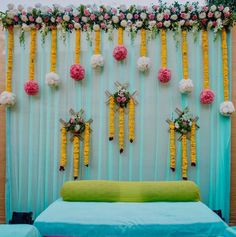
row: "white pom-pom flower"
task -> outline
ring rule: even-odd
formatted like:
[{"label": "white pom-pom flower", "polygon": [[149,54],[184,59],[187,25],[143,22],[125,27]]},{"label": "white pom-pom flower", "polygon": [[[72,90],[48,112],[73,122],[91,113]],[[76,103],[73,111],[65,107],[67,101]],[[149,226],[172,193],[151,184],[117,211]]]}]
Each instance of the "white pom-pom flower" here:
[{"label": "white pom-pom flower", "polygon": [[192,80],[190,79],[182,79],[179,83],[179,89],[181,93],[185,93],[185,94],[193,92],[192,91],[194,86]]},{"label": "white pom-pom flower", "polygon": [[0,104],[5,105],[3,106],[9,107],[14,106],[14,105],[16,102],[16,97],[14,93],[6,91],[3,91],[0,95]]},{"label": "white pom-pom flower", "polygon": [[50,86],[51,87],[58,87],[60,83],[60,78],[58,74],[54,72],[49,72],[51,73],[47,73],[46,76],[45,80],[46,84]]},{"label": "white pom-pom flower", "polygon": [[148,71],[149,70],[151,65],[151,61],[150,58],[143,56],[141,57],[139,57],[137,61],[137,66],[139,71],[144,72]]},{"label": "white pom-pom flower", "polygon": [[100,54],[95,54],[91,57],[91,61],[90,61],[92,68],[97,69],[102,68],[104,65],[104,59],[102,55]]},{"label": "white pom-pom flower", "polygon": [[235,112],[235,108],[232,102],[230,101],[225,101],[221,103],[220,106],[220,113],[224,116],[231,116],[232,113]]}]

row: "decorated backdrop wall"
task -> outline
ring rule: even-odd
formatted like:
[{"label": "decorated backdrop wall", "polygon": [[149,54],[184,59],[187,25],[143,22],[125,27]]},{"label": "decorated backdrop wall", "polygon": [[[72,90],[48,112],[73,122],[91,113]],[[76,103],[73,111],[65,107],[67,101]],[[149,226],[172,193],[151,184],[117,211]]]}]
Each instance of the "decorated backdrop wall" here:
[{"label": "decorated backdrop wall", "polygon": [[[209,67],[211,87],[216,92],[216,99],[212,105],[201,105],[199,101],[199,95],[203,85],[201,33],[197,35],[196,43],[192,33],[187,35],[189,47],[189,76],[193,81],[195,86],[191,95],[181,95],[178,90],[178,84],[182,77],[182,65],[181,46],[177,47],[172,32],[167,32],[168,58],[168,66],[172,71],[172,79],[168,85],[161,85],[156,77],[160,64],[160,35],[147,43],[149,56],[152,62],[151,70],[147,73],[139,73],[136,67],[136,61],[139,56],[140,37],[138,33],[134,43],[125,33],[124,41],[128,51],[128,56],[124,63],[116,63],[111,54],[117,41],[109,41],[105,32],[101,36],[101,51],[105,61],[104,69],[98,73],[91,68],[90,59],[94,50],[86,39],[86,34],[82,32],[81,62],[86,69],[86,77],[84,81],[78,82],[71,80],[69,74],[70,65],[74,62],[74,33],[66,35],[67,39],[66,43],[58,39],[57,71],[63,81],[61,85],[56,91],[45,85],[45,74],[49,71],[51,38],[49,33],[44,44],[41,44],[41,37],[37,36],[38,43],[35,63],[36,67],[35,78],[40,84],[40,92],[38,96],[32,97],[27,96],[24,91],[24,84],[28,79],[30,33],[25,32],[25,46],[20,46],[18,39],[15,43],[13,77],[12,89],[17,96],[17,105],[6,112],[7,140],[7,167],[6,200],[6,215],[8,220],[12,211],[33,211],[36,216],[52,202],[58,198],[61,185],[64,181],[73,179],[72,156],[72,144],[68,143],[67,149],[68,159],[67,169],[63,172],[59,172],[60,146],[60,118],[69,119],[69,109],[72,108],[77,111],[83,108],[87,117],[94,120],[91,126],[93,130],[91,137],[91,159],[89,168],[83,166],[81,161],[79,172],[79,179],[148,180],[176,180],[181,179],[181,144],[177,141],[177,165],[175,173],[170,170],[168,125],[165,120],[176,116],[174,111],[176,107],[183,108],[188,105],[192,113],[199,116],[198,124],[200,128],[197,132],[197,166],[188,168],[188,178],[195,181],[200,187],[202,200],[213,209],[222,209],[224,215],[228,220],[229,214],[230,168],[230,119],[219,114],[219,104],[223,101],[221,35],[214,41],[214,34],[209,31]],[[105,103],[106,99],[105,90],[116,91],[114,81],[129,82],[129,91],[138,90],[135,125],[136,141],[131,145],[126,137],[124,154],[120,154],[117,139],[112,142],[108,141],[108,107]],[[230,34],[227,35],[228,44],[229,62],[231,57],[230,40]],[[16,31],[15,37],[20,33]]]}]

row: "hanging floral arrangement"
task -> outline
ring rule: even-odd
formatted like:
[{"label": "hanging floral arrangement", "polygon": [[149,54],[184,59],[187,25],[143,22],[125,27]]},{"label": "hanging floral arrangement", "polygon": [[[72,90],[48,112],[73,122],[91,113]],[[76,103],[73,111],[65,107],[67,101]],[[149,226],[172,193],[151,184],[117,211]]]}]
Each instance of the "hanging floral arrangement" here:
[{"label": "hanging floral arrangement", "polygon": [[161,64],[162,68],[159,69],[158,74],[158,80],[162,83],[166,83],[170,81],[171,79],[171,72],[167,67],[167,45],[166,34],[166,30],[162,29],[161,32]]},{"label": "hanging floral arrangement", "polygon": [[5,105],[3,106],[9,107],[14,106],[16,102],[16,98],[15,94],[12,91],[12,78],[13,64],[13,60],[14,42],[14,32],[12,28],[8,29],[8,52],[7,67],[6,78],[5,87],[5,91],[3,91],[0,95],[0,104]]},{"label": "hanging floral arrangement", "polygon": [[84,145],[83,156],[83,162],[86,167],[90,166],[89,165],[90,143],[90,135],[92,131],[90,125],[93,121],[92,119],[85,121],[83,117],[84,111],[81,109],[77,114],[72,108],[70,111],[71,116],[68,122],[66,122],[62,119],[60,119],[61,125],[62,123],[61,134],[61,153],[60,166],[59,170],[64,172],[67,162],[66,148],[67,140],[67,134],[68,132],[72,135],[70,140],[73,142],[73,170],[74,180],[78,179],[79,175],[80,152],[80,141],[83,141]]},{"label": "hanging floral arrangement", "polygon": [[192,92],[194,85],[193,87],[193,83],[191,79],[189,79],[188,64],[188,53],[187,36],[187,31],[183,30],[182,33],[182,62],[183,78],[179,83],[179,89],[181,93],[187,94]]},{"label": "hanging floral arrangement", "polygon": [[208,34],[207,30],[203,30],[202,33],[202,43],[203,61],[203,81],[204,89],[201,91],[200,96],[200,102],[203,104],[211,104],[214,100],[215,95],[213,91],[209,88],[209,70],[208,49]]},{"label": "hanging floral arrangement", "polygon": [[51,62],[50,72],[46,74],[46,78],[45,81],[48,86],[53,87],[58,87],[60,83],[60,78],[58,74],[56,73],[57,55],[57,29],[53,28],[51,32],[51,51],[50,64]]},{"label": "hanging floral arrangement", "polygon": [[170,141],[170,167],[172,171],[175,171],[176,167],[176,152],[175,137],[175,133],[179,133],[180,137],[177,139],[181,141],[182,147],[182,178],[187,181],[187,170],[188,166],[187,149],[187,140],[190,140],[190,152],[191,166],[196,166],[196,144],[195,133],[197,128],[198,130],[199,126],[195,123],[198,119],[198,117],[194,117],[193,115],[189,113],[189,109],[186,107],[183,112],[177,108],[176,107],[176,112],[178,115],[177,119],[172,120],[168,119],[165,121],[167,121],[169,125]]},{"label": "hanging floral arrangement", "polygon": [[26,93],[30,96],[33,96],[38,94],[39,90],[39,86],[38,82],[34,79],[35,75],[35,61],[36,55],[35,57],[36,51],[36,45],[37,33],[36,29],[31,29],[31,34],[30,40],[31,38],[30,47],[30,54],[29,71],[29,79],[24,85],[24,89]]},{"label": "hanging floral arrangement", "polygon": [[80,81],[84,79],[85,75],[85,70],[83,66],[81,65],[80,64],[80,53],[81,37],[81,33],[80,29],[76,29],[75,32],[75,64],[73,64],[70,68],[70,74],[71,78],[75,80],[76,81]]},{"label": "hanging floral arrangement", "polygon": [[107,103],[109,106],[109,139],[111,142],[114,138],[115,134],[115,112],[118,111],[118,117],[119,125],[118,123],[119,130],[118,139],[119,143],[120,153],[123,153],[124,149],[125,126],[124,122],[125,110],[128,109],[129,117],[128,128],[129,126],[129,140],[132,144],[135,139],[135,105],[137,105],[137,102],[134,97],[135,96],[137,92],[136,91],[132,94],[130,94],[130,93],[127,89],[129,85],[128,83],[122,84],[118,83],[120,82],[115,82],[116,88],[117,86],[118,91],[113,94],[109,93],[111,92],[106,91],[106,95],[108,96],[108,100]]},{"label": "hanging floral arrangement", "polygon": [[126,47],[124,46],[123,41],[123,28],[121,27],[119,27],[117,31],[118,33],[118,45],[114,48],[113,52],[113,56],[115,60],[120,61],[124,61],[122,60],[126,59],[127,55],[128,52]]},{"label": "hanging floral arrangement", "polygon": [[99,25],[94,25],[95,36],[95,40],[94,53],[92,57],[90,62],[93,69],[101,69],[104,65],[104,59],[102,55],[101,54],[101,34]]},{"label": "hanging floral arrangement", "polygon": [[147,57],[147,53],[146,38],[146,30],[142,29],[140,34],[141,38],[140,49],[140,56],[137,61],[137,66],[139,71],[142,72],[146,72],[150,69],[151,63],[151,61],[149,57]]},{"label": "hanging floral arrangement", "polygon": [[224,28],[222,31],[222,60],[223,80],[224,98],[224,103],[223,101],[220,105],[220,113],[224,116],[231,116],[232,113],[235,112],[235,108],[233,102],[229,100],[229,89],[228,70],[228,61],[227,42],[227,34]]}]

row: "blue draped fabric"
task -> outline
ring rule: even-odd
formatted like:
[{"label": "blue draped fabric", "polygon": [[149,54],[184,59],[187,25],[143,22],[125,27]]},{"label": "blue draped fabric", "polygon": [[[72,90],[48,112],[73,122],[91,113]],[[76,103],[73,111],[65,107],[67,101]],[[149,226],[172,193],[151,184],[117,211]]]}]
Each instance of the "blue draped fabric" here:
[{"label": "blue draped fabric", "polygon": [[[87,119],[93,118],[92,126],[90,164],[89,168],[83,167],[81,157],[79,169],[79,179],[141,180],[181,180],[181,143],[176,140],[177,154],[177,165],[175,173],[170,170],[168,125],[165,120],[177,116],[174,111],[176,107],[183,108],[188,105],[192,113],[199,116],[198,122],[200,129],[196,131],[197,157],[197,167],[188,167],[188,178],[194,181],[200,186],[202,201],[213,209],[221,209],[227,221],[229,217],[230,171],[230,119],[219,115],[219,105],[223,100],[223,89],[221,43],[221,35],[215,41],[213,32],[209,32],[209,62],[210,84],[216,95],[214,104],[209,106],[201,105],[199,101],[199,95],[203,85],[203,75],[201,37],[201,32],[197,36],[196,42],[192,33],[188,33],[189,63],[189,76],[193,81],[195,86],[192,95],[181,95],[178,90],[178,83],[182,78],[182,68],[181,47],[177,47],[172,32],[167,32],[168,54],[168,66],[172,72],[172,81],[167,85],[161,85],[157,79],[157,73],[161,63],[160,52],[160,35],[155,39],[148,41],[148,55],[151,59],[152,65],[150,72],[145,74],[139,73],[136,67],[136,61],[139,56],[140,39],[139,34],[132,44],[129,36],[125,34],[124,42],[129,52],[128,57],[124,63],[116,63],[112,56],[112,51],[116,43],[116,33],[113,41],[109,41],[106,34],[102,34],[101,41],[101,48],[105,61],[104,69],[100,72],[93,71],[90,65],[90,59],[93,53],[90,43],[86,41],[86,35],[82,33],[81,63],[86,69],[86,79],[81,82],[76,82],[70,79],[69,69],[74,60],[74,45],[75,37],[74,33],[66,35],[67,40],[65,44],[58,36],[57,71],[62,81],[60,88],[56,90],[48,87],[45,83],[45,74],[50,70],[50,52],[51,38],[49,33],[43,46],[40,35],[37,36],[37,45],[35,79],[40,83],[40,92],[37,97],[28,97],[23,90],[24,83],[28,78],[29,50],[30,40],[29,33],[25,33],[25,46],[20,46],[17,36],[20,32],[15,32],[14,66],[13,73],[13,91],[17,96],[17,105],[7,112],[7,118],[6,122],[7,130],[6,142],[7,146],[6,217],[8,221],[13,211],[33,211],[36,216],[50,204],[59,197],[59,192],[63,182],[73,178],[72,145],[68,138],[67,150],[68,162],[65,172],[59,172],[60,148],[60,127],[59,118],[68,119],[70,107],[77,111],[83,108]],[[114,82],[129,82],[129,92],[138,91],[137,99],[139,103],[136,107],[136,141],[132,144],[128,143],[127,130],[127,115],[125,119],[125,149],[124,154],[119,154],[117,135],[113,142],[108,142],[108,107],[105,103],[106,99],[105,90],[112,92],[116,90]],[[231,87],[231,39],[228,33],[229,77]],[[116,122],[116,135],[119,128]],[[188,158],[189,156],[189,142],[188,144]]]}]

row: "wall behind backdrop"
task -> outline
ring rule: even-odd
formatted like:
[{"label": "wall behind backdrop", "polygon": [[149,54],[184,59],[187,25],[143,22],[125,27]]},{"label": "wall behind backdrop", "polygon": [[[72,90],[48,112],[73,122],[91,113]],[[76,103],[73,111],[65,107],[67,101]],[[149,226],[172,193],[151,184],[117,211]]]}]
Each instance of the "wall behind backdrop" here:
[{"label": "wall behind backdrop", "polygon": [[[160,36],[148,43],[148,55],[152,61],[152,68],[148,74],[140,74],[136,68],[136,61],[139,56],[139,35],[132,46],[129,36],[124,41],[129,51],[128,57],[125,63],[118,64],[114,60],[111,53],[117,41],[111,42],[106,39],[106,35],[102,34],[102,53],[105,58],[105,67],[101,73],[95,72],[91,69],[90,60],[93,50],[85,39],[85,35],[82,36],[82,54],[81,62],[86,68],[86,79],[80,83],[72,81],[69,77],[69,68],[74,58],[74,34],[68,34],[68,40],[66,44],[58,39],[58,72],[62,80],[62,86],[55,91],[45,85],[44,78],[50,67],[50,37],[47,38],[45,45],[41,45],[40,35],[38,41],[35,78],[40,84],[40,95],[36,97],[28,97],[23,90],[24,83],[28,78],[29,47],[29,35],[26,34],[25,48],[20,46],[18,40],[15,41],[15,47],[13,81],[13,90],[17,95],[17,107],[6,112],[7,118],[7,165],[6,216],[8,220],[12,211],[34,211],[35,217],[52,202],[59,197],[59,191],[63,181],[73,179],[72,168],[72,144],[68,144],[68,163],[66,171],[62,173],[58,172],[60,155],[60,127],[59,118],[69,119],[69,109],[85,109],[87,118],[93,117],[91,147],[91,164],[89,168],[80,167],[80,179],[148,180],[176,180],[181,179],[181,145],[177,142],[177,170],[173,174],[169,167],[169,142],[168,125],[164,120],[177,116],[174,112],[176,107],[182,108],[188,105],[193,113],[200,117],[198,123],[201,127],[197,132],[197,147],[198,161],[196,168],[189,168],[188,178],[193,180],[200,186],[203,201],[213,209],[222,209],[225,217],[229,217],[230,160],[230,119],[220,116],[217,108],[223,100],[221,47],[221,40],[220,36],[215,42],[213,34],[209,34],[209,63],[211,88],[216,92],[216,100],[212,106],[201,106],[199,100],[199,95],[202,88],[202,49],[199,35],[195,43],[191,34],[188,35],[189,49],[189,74],[195,85],[195,89],[191,96],[180,95],[178,88],[178,82],[182,78],[181,55],[181,48],[176,48],[172,33],[168,32],[168,65],[173,74],[172,80],[168,86],[161,86],[155,77],[160,66]],[[108,142],[108,108],[105,103],[105,90],[116,91],[114,81],[130,82],[129,91],[139,91],[137,98],[139,103],[136,109],[136,141],[130,145],[126,139],[125,153],[120,156],[117,139],[112,142]],[[230,36],[227,43],[230,47]]]}]

